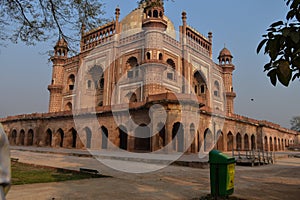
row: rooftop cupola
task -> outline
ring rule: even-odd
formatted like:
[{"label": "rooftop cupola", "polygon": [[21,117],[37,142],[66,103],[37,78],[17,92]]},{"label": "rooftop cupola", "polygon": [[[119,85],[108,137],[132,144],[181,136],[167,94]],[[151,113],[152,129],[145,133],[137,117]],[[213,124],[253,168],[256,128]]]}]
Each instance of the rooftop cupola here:
[{"label": "rooftop cupola", "polygon": [[232,59],[233,57],[230,51],[225,47],[220,51],[219,57],[218,55],[219,63],[221,65],[232,64]]},{"label": "rooftop cupola", "polygon": [[167,22],[168,21],[164,20],[164,5],[163,0],[145,0],[143,6],[144,4],[144,13],[143,24],[143,28],[157,28],[164,29],[164,31],[167,27]]},{"label": "rooftop cupola", "polygon": [[54,56],[63,57],[67,57],[68,55],[69,47],[68,49],[68,44],[64,38],[60,38],[56,44],[54,48]]}]

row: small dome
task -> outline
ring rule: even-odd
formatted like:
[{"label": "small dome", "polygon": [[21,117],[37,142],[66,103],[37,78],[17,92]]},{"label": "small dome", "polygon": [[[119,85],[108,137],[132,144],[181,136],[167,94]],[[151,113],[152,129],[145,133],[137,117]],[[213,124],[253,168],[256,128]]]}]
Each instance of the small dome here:
[{"label": "small dome", "polygon": [[64,38],[61,38],[61,40],[60,38],[56,44],[56,46],[61,47],[67,47],[68,45],[68,44]]},{"label": "small dome", "polygon": [[220,51],[219,57],[218,58],[225,56],[228,56],[232,58],[233,57],[230,51],[225,47]]}]

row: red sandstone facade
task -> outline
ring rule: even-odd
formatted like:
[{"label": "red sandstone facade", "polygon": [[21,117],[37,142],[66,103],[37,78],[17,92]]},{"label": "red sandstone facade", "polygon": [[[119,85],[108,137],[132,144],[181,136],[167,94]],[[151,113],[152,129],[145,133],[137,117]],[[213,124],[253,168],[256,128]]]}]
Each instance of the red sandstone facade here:
[{"label": "red sandstone facade", "polygon": [[[299,133],[281,127],[272,123],[248,118],[234,114],[234,99],[236,95],[232,85],[232,74],[235,68],[231,61],[233,57],[228,49],[222,49],[218,57],[219,63],[214,63],[212,59],[212,32],[206,37],[187,25],[187,17],[185,12],[182,13],[182,24],[179,28],[179,33],[175,32],[174,24],[164,15],[164,8],[161,0],[149,0],[127,15],[123,20],[119,22],[120,8],[116,9],[115,20],[94,30],[86,32],[83,25],[79,54],[68,58],[68,44],[64,39],[60,39],[54,47],[55,53],[51,59],[53,63],[53,70],[51,83],[48,87],[50,94],[49,113],[37,113],[8,117],[1,120],[9,139],[11,145],[44,146],[71,148],[111,149],[115,146],[128,151],[156,151],[171,143],[165,151],[175,151],[198,152],[202,147],[205,152],[214,147],[222,151],[258,149],[269,151],[283,151],[288,146],[296,142]],[[166,111],[166,122],[161,125],[150,125],[152,120],[161,117],[156,114],[149,114],[150,106],[160,104]],[[134,137],[138,128],[134,129],[128,123],[129,118],[142,127],[147,127],[146,131],[149,137],[143,138]],[[74,116],[81,118],[80,124],[74,123]],[[130,112],[129,117],[123,112],[127,106]],[[196,121],[192,118],[195,113],[200,117]],[[98,123],[92,123],[95,115]],[[117,107],[115,113],[111,110]],[[118,116],[117,123],[114,115]],[[80,71],[84,66],[86,70]],[[192,140],[188,139],[190,135]]]}]

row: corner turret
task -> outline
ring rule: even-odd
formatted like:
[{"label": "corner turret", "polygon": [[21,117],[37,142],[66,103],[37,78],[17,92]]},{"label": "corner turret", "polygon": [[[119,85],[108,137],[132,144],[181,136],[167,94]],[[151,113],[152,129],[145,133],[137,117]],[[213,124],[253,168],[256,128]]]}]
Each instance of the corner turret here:
[{"label": "corner turret", "polygon": [[233,91],[232,80],[232,74],[235,69],[235,67],[232,63],[232,59],[233,57],[230,51],[225,47],[220,51],[218,58],[219,62],[219,66],[222,68],[223,72],[223,77],[225,89],[226,98],[227,102],[227,113],[229,114],[233,114],[234,112],[234,98],[236,97],[236,93]]},{"label": "corner turret", "polygon": [[144,12],[143,25],[142,25],[144,29],[151,28],[159,28],[165,30],[166,30],[167,26],[167,22],[168,21],[164,20],[164,4],[162,0],[146,0],[144,3]]},{"label": "corner turret", "polygon": [[52,80],[50,85],[48,85],[48,89],[50,93],[49,108],[49,112],[57,112],[61,111],[62,95],[63,85],[64,67],[65,61],[68,57],[68,53],[69,49],[68,48],[68,44],[64,38],[60,38],[54,47],[54,56],[50,57],[53,64],[52,73]]}]

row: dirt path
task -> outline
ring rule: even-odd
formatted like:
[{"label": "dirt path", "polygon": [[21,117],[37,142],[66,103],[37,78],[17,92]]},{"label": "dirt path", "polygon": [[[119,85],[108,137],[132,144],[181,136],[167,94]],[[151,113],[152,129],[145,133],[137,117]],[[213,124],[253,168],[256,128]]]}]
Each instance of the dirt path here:
[{"label": "dirt path", "polygon": [[[47,199],[82,199],[86,200],[91,199],[120,199],[124,200],[141,199],[151,200],[158,199],[191,199],[210,194],[209,169],[201,169],[184,167],[170,166],[159,171],[145,174],[131,174],[119,172],[112,170],[101,164],[93,158],[86,158],[40,153],[13,151],[11,156],[17,156],[20,162],[25,162],[59,167],[74,168],[89,166],[97,167],[103,174],[113,176],[110,178],[106,178],[54,183],[36,184],[17,186],[12,186],[7,198],[8,200],[19,199],[36,199],[40,200]],[[300,158],[286,158],[277,160],[276,164],[258,167],[246,167],[236,166],[235,183],[235,189],[234,196],[246,199],[277,199],[298,200],[300,196]],[[124,165],[129,164],[124,161],[119,163]],[[131,163],[130,164],[142,165],[143,163]]]}]

